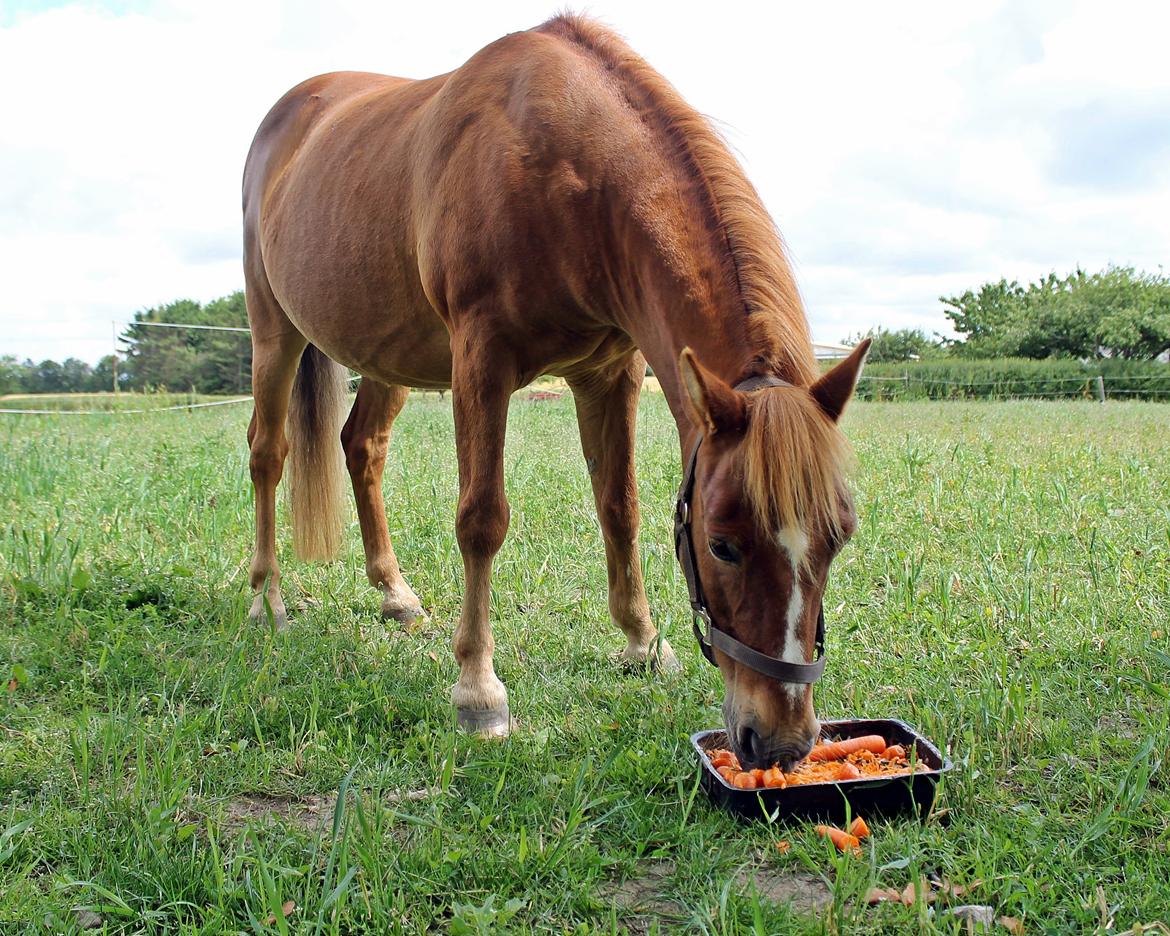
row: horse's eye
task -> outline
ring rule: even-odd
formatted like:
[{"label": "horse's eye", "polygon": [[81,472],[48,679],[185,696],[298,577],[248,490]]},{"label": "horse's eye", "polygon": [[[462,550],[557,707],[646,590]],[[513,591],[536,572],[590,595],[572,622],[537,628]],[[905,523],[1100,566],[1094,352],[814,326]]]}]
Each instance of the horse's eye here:
[{"label": "horse's eye", "polygon": [[730,543],[726,540],[713,538],[708,543],[710,553],[717,559],[725,563],[734,564],[738,563],[740,555],[737,549]]}]

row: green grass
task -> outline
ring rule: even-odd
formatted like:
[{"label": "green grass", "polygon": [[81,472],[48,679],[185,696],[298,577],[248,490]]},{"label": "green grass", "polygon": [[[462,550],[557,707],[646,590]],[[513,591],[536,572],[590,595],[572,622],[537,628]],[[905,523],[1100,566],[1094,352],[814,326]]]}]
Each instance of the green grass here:
[{"label": "green grass", "polygon": [[149,409],[211,403],[240,398],[245,395],[230,396],[189,393],[153,392],[146,393],[126,391],[118,393],[106,392],[46,394],[20,394],[0,395],[0,410],[50,410],[66,412],[89,411],[108,412]]},{"label": "green grass", "polygon": [[[91,907],[112,933],[605,932],[688,929],[718,933],[960,932],[944,907],[865,906],[859,898],[873,884],[902,887],[921,873],[979,886],[955,903],[986,903],[1037,932],[1117,931],[1170,916],[1170,798],[1165,777],[1170,699],[1170,462],[1165,453],[1170,406],[1138,403],[856,404],[846,418],[858,455],[859,531],[835,567],[828,596],[829,668],[816,690],[818,715],[902,717],[947,747],[956,764],[931,822],[877,822],[863,859],[837,859],[807,826],[741,825],[710,807],[697,787],[688,734],[718,723],[721,683],[690,642],[684,590],[669,543],[671,502],[679,473],[677,438],[660,395],[643,399],[638,450],[650,603],[685,665],[673,678],[620,672],[611,657],[624,643],[607,621],[603,554],[569,400],[513,404],[507,457],[512,526],[493,579],[498,669],[525,729],[499,744],[458,734],[446,695],[457,674],[448,646],[459,606],[461,565],[453,533],[456,477],[449,398],[414,398],[399,419],[386,480],[390,524],[402,566],[433,618],[413,634],[385,627],[364,577],[355,518],[341,563],[309,568],[290,559],[286,526],[279,541],[293,626],[278,635],[245,624],[252,507],[244,439],[248,405],[183,413],[114,417],[5,417],[0,426],[0,676],[0,797],[0,933],[68,932]],[[817,916],[762,900],[746,880],[825,887],[833,902]],[[262,808],[326,795],[320,827]],[[614,904],[615,881],[640,881],[654,914]],[[771,847],[777,837],[794,844],[786,857]]]}]

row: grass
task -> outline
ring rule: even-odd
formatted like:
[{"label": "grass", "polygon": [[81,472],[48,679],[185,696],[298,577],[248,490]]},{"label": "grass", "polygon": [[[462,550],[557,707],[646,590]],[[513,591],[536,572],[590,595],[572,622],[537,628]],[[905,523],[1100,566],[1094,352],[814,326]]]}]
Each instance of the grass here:
[{"label": "grass", "polygon": [[[677,437],[660,395],[643,399],[638,447],[650,602],[685,664],[673,678],[620,672],[611,658],[623,643],[606,618],[604,559],[569,399],[513,404],[507,457],[512,526],[493,578],[498,670],[524,729],[502,744],[457,733],[446,694],[457,673],[448,647],[460,600],[461,565],[453,533],[456,478],[449,399],[420,395],[400,416],[386,479],[390,524],[402,566],[433,618],[413,633],[385,627],[363,573],[355,517],[340,564],[307,567],[289,559],[287,526],[279,539],[293,626],[278,634],[245,625],[251,508],[244,437],[248,406],[117,418],[5,417],[0,433],[0,687],[0,933],[71,932],[93,912],[110,933],[586,932],[847,933],[960,932],[947,903],[867,907],[861,897],[871,885],[900,887],[924,874],[976,887],[955,903],[984,903],[1035,932],[1120,931],[1170,916],[1170,800],[1164,766],[1170,734],[1170,462],[1165,453],[1168,405],[1132,403],[974,403],[856,404],[846,417],[861,463],[855,481],[861,527],[834,569],[827,601],[829,669],[816,691],[821,718],[855,715],[902,717],[947,747],[957,764],[930,822],[877,822],[863,859],[839,859],[805,826],[742,825],[709,807],[698,787],[687,735],[718,723],[721,683],[690,642],[684,589],[670,547],[670,508],[679,473]],[[818,914],[761,897],[773,884],[829,901]],[[305,804],[320,804],[321,821],[304,819]]]}]

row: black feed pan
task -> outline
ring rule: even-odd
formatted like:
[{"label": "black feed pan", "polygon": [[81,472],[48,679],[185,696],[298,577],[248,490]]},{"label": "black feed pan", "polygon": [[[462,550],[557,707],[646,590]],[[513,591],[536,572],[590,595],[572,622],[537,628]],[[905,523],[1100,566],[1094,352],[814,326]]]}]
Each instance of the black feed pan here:
[{"label": "black feed pan", "polygon": [[724,729],[697,732],[690,737],[700,763],[702,787],[716,804],[743,818],[758,819],[774,815],[779,819],[814,818],[840,823],[846,820],[846,801],[852,816],[892,818],[906,813],[925,820],[933,806],[938,780],[954,766],[932,743],[904,722],[892,719],[830,721],[822,723],[822,736],[833,741],[873,734],[882,735],[890,745],[900,744],[930,771],[903,776],[814,783],[784,788],[741,790],[726,783],[711,765],[707,756],[709,750],[730,747]]}]

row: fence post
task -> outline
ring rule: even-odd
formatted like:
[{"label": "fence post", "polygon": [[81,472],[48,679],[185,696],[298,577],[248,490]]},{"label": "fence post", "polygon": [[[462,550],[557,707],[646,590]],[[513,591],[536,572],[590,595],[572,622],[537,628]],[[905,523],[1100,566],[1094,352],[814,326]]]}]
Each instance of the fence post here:
[{"label": "fence post", "polygon": [[1096,377],[1096,391],[1097,401],[1103,404],[1106,400],[1103,376],[1098,374]]}]

